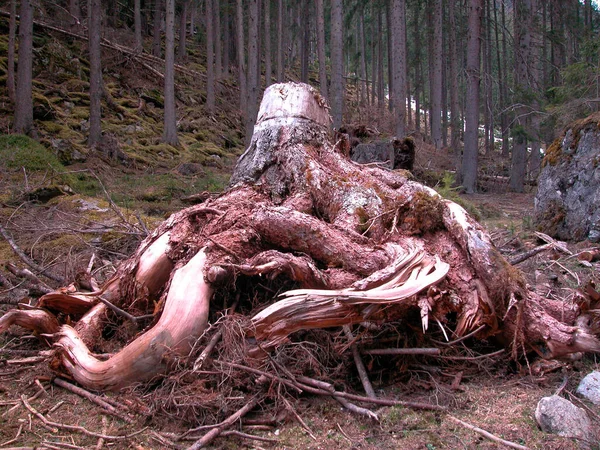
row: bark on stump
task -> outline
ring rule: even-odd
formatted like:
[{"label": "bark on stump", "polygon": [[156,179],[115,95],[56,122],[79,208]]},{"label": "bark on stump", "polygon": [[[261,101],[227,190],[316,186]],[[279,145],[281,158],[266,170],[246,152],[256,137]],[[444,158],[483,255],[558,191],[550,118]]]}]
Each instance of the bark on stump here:
[{"label": "bark on stump", "polygon": [[[18,311],[0,318],[0,332],[13,323],[54,334],[60,367],[84,386],[95,390],[116,389],[167,371],[176,357],[186,355],[206,326],[211,293],[232,283],[236,276],[291,278],[299,286],[253,316],[245,334],[253,336],[264,350],[283,344],[294,330],[349,325],[365,321],[380,322],[412,317],[410,311],[420,311],[418,328],[426,332],[430,321],[436,319],[460,337],[485,325],[477,337],[497,336],[516,352],[534,350],[546,358],[582,351],[600,351],[597,338],[575,324],[582,311],[576,306],[566,309],[562,303],[541,300],[528,290],[520,273],[506,262],[493,245],[486,231],[458,205],[406,177],[406,172],[358,165],[345,157],[344,142],[331,142],[329,109],[319,93],[306,84],[275,84],[266,89],[250,146],[239,160],[225,194],[174,214],[154,231],[99,292],[87,293],[58,291],[41,300],[51,312],[78,306],[87,313],[72,327],[58,324],[51,314]],[[155,324],[107,361],[98,361],[88,349],[102,328],[105,309],[100,297],[122,308],[148,309],[159,299],[163,311]]]}]

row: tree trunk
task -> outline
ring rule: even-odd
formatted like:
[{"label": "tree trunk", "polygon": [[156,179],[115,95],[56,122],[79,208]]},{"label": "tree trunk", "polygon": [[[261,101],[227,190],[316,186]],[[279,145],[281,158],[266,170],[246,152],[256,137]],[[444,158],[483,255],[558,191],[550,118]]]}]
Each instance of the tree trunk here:
[{"label": "tree trunk", "polygon": [[394,66],[393,55],[395,54],[393,42],[393,31],[396,24],[393,23],[392,15],[393,13],[390,8],[390,1],[385,1],[386,14],[387,36],[387,45],[388,79],[388,96],[389,100],[388,104],[388,108],[391,113],[394,109],[395,101],[395,92],[394,79],[396,75],[394,71]]},{"label": "tree trunk", "polygon": [[332,70],[330,90],[330,98],[331,110],[333,118],[333,127],[337,129],[341,126],[342,122],[344,101],[343,80],[343,35],[342,31],[343,19],[343,4],[342,0],[332,0],[331,5],[331,38],[330,42],[331,50],[331,62]]},{"label": "tree trunk", "polygon": [[325,98],[328,99],[327,76],[326,56],[325,49],[325,22],[323,0],[316,0],[316,8],[317,30],[317,44],[319,67],[319,83],[321,95]]},{"label": "tree trunk", "polygon": [[393,0],[391,13],[392,15],[392,27],[393,56],[391,60],[393,63],[393,87],[394,109],[396,113],[396,125],[395,132],[397,137],[401,139],[406,135],[406,42],[406,0]]},{"label": "tree trunk", "polygon": [[179,145],[177,134],[176,114],[175,93],[174,67],[175,53],[174,49],[175,43],[175,0],[166,0],[166,9],[165,20],[166,24],[165,55],[164,97],[164,123],[163,142],[172,145]]},{"label": "tree trunk", "polygon": [[364,6],[360,7],[360,12],[358,26],[359,27],[358,34],[360,57],[361,99],[360,97],[361,105],[369,104],[369,95],[368,76],[366,58],[365,28],[364,11]]},{"label": "tree trunk", "polygon": [[22,134],[29,134],[33,133],[33,112],[32,89],[32,69],[33,47],[33,8],[31,0],[21,0],[20,9],[18,58],[16,95],[14,125],[14,132]]},{"label": "tree trunk", "polygon": [[[177,56],[178,61],[183,62],[185,61],[187,53],[186,46],[187,29],[186,25],[187,21],[187,12],[189,0],[184,0],[181,5],[180,19],[179,28],[179,43],[178,47]],[[207,17],[207,22],[209,20]]]},{"label": "tree trunk", "polygon": [[432,88],[431,93],[431,135],[434,146],[436,150],[440,150],[442,146],[441,108],[442,96],[442,64],[443,60],[442,37],[442,19],[443,15],[442,4],[442,0],[434,0],[434,9],[432,18],[433,32],[433,37],[432,41],[433,45],[432,64],[431,84]]},{"label": "tree trunk", "polygon": [[[117,389],[175,368],[178,357],[187,356],[206,326],[213,291],[230,288],[243,276],[246,306],[253,309],[250,320],[243,326],[242,347],[255,358],[288,341],[288,336],[298,330],[337,327],[366,321],[380,323],[395,321],[395,333],[402,332],[423,341],[430,321],[436,320],[458,337],[476,331],[479,339],[494,336],[511,345],[514,355],[523,349],[536,351],[548,359],[581,351],[600,351],[600,341],[575,323],[582,311],[577,305],[566,306],[529,292],[520,273],[504,260],[483,228],[456,204],[440,197],[435,191],[406,178],[402,173],[365,165],[360,169],[343,154],[344,147],[328,140],[330,117],[321,96],[307,84],[275,84],[266,90],[250,147],[240,158],[232,176],[230,188],[222,196],[178,212],[162,223],[99,291],[87,294],[58,291],[39,300],[45,309],[13,311],[0,318],[0,333],[15,324],[53,335],[59,361],[53,368],[67,373],[85,387],[94,390]],[[103,304],[92,306],[99,296],[122,307],[153,308],[157,298],[166,298],[158,322],[104,362],[96,359],[87,348],[101,332]],[[273,303],[271,294],[261,296],[255,288],[267,278],[295,282],[301,288],[285,292]],[[78,302],[89,311],[72,327],[61,323],[49,310],[60,311],[63,303],[71,306]]]},{"label": "tree trunk", "polygon": [[301,22],[300,33],[300,39],[301,71],[300,78],[303,83],[308,83],[309,58],[310,46],[310,27],[309,0],[301,0],[298,5],[299,21]]},{"label": "tree trunk", "polygon": [[160,58],[162,53],[161,50],[161,28],[162,20],[163,4],[163,0],[155,0],[154,3],[153,31],[152,55]]},{"label": "tree trunk", "polygon": [[383,44],[383,22],[382,9],[381,6],[377,9],[377,62],[378,66],[377,73],[377,90],[378,106],[381,112],[383,113],[385,109],[384,80],[384,67]]},{"label": "tree trunk", "polygon": [[15,89],[15,49],[16,27],[16,0],[10,0],[10,10],[9,29],[7,57],[7,88],[9,99],[14,105],[16,100]]},{"label": "tree trunk", "polygon": [[141,9],[141,0],[134,0],[134,23],[135,45],[135,51],[140,52],[143,50],[142,30]]},{"label": "tree trunk", "polygon": [[248,93],[247,98],[246,129],[246,145],[249,144],[252,137],[254,125],[257,118],[259,82],[258,76],[259,58],[257,45],[258,43],[259,26],[258,3],[259,0],[249,0],[248,10],[249,14],[248,19],[248,66],[247,89]]},{"label": "tree trunk", "polygon": [[270,0],[265,0],[263,5],[264,23],[264,42],[265,64],[265,87],[271,86],[272,82],[272,76],[273,72],[272,65],[271,34]]},{"label": "tree trunk", "polygon": [[88,0],[88,24],[90,71],[90,111],[89,118],[90,122],[88,142],[88,146],[92,148],[99,144],[101,137],[101,102],[103,86],[102,75],[101,52],[101,0]]},{"label": "tree trunk", "polygon": [[213,43],[215,59],[215,67],[214,71],[216,80],[220,80],[223,75],[223,48],[221,36],[221,13],[220,0],[213,0],[214,29],[214,36]]},{"label": "tree trunk", "polygon": [[448,4],[449,30],[449,72],[450,94],[450,103],[451,139],[450,146],[455,155],[458,155],[460,148],[460,128],[459,105],[458,89],[459,89],[457,65],[458,60],[457,41],[456,32],[457,28],[456,21],[456,10],[454,1],[450,1]]},{"label": "tree trunk", "polygon": [[464,152],[462,162],[462,184],[468,194],[476,192],[477,186],[478,142],[479,114],[480,54],[481,20],[481,16],[483,7],[483,0],[469,0],[468,32],[467,49],[467,81],[465,138],[464,139]]},{"label": "tree trunk", "polygon": [[283,0],[278,0],[278,8],[277,31],[277,82],[282,83],[284,80],[284,61],[283,54],[284,56],[283,47]]},{"label": "tree trunk", "polygon": [[236,0],[236,41],[238,70],[238,79],[240,94],[240,109],[244,116],[244,124],[247,120],[246,114],[247,112],[247,82],[246,77],[245,54],[244,21],[243,23],[243,9],[242,0]]},{"label": "tree trunk", "polygon": [[214,41],[213,22],[212,18],[214,17],[213,4],[213,0],[206,0],[206,53],[207,57],[206,72],[207,79],[206,90],[206,109],[209,114],[213,114],[215,105],[215,85],[214,62]]}]

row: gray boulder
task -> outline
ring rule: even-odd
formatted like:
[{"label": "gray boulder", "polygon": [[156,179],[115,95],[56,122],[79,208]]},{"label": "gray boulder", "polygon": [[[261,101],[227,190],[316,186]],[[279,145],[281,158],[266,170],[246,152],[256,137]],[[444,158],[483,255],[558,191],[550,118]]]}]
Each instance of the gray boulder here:
[{"label": "gray boulder", "polygon": [[534,220],[538,229],[559,239],[579,241],[587,239],[593,242],[600,242],[600,203],[600,132],[598,124],[600,115],[596,114],[574,124],[568,129],[563,138],[554,142],[548,149],[538,181],[538,191],[535,199]]},{"label": "gray boulder", "polygon": [[580,383],[577,389],[577,393],[591,402],[597,405],[600,405],[600,371],[594,371],[587,375]]},{"label": "gray boulder", "polygon": [[535,413],[536,420],[541,429],[545,432],[557,434],[560,436],[579,439],[585,442],[593,442],[594,438],[594,433],[591,422],[585,411],[577,407],[569,401],[557,395],[542,398],[538,403]]}]

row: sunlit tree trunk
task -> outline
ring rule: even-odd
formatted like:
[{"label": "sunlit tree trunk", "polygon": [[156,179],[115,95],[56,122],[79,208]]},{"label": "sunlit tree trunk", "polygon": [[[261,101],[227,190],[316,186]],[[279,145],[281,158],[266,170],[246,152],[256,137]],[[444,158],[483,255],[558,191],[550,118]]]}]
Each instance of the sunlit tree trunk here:
[{"label": "sunlit tree trunk", "polygon": [[468,9],[467,66],[466,68],[467,76],[466,112],[465,115],[466,122],[464,144],[464,152],[462,162],[462,184],[468,194],[476,192],[478,157],[479,100],[480,76],[480,49],[481,27],[481,17],[483,6],[483,0],[469,0]]}]

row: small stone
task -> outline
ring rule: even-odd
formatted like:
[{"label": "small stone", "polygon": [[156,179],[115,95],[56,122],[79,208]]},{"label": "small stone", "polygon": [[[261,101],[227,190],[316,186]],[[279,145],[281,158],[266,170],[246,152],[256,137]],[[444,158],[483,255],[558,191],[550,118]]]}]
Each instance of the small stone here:
[{"label": "small stone", "polygon": [[560,436],[579,439],[590,443],[594,439],[594,435],[591,422],[585,411],[577,407],[569,401],[557,395],[542,398],[538,403],[535,413],[536,420],[541,429],[545,432],[557,434]]},{"label": "small stone", "polygon": [[600,371],[594,371],[583,378],[579,385],[577,389],[577,393],[583,397],[596,405],[600,405]]}]

